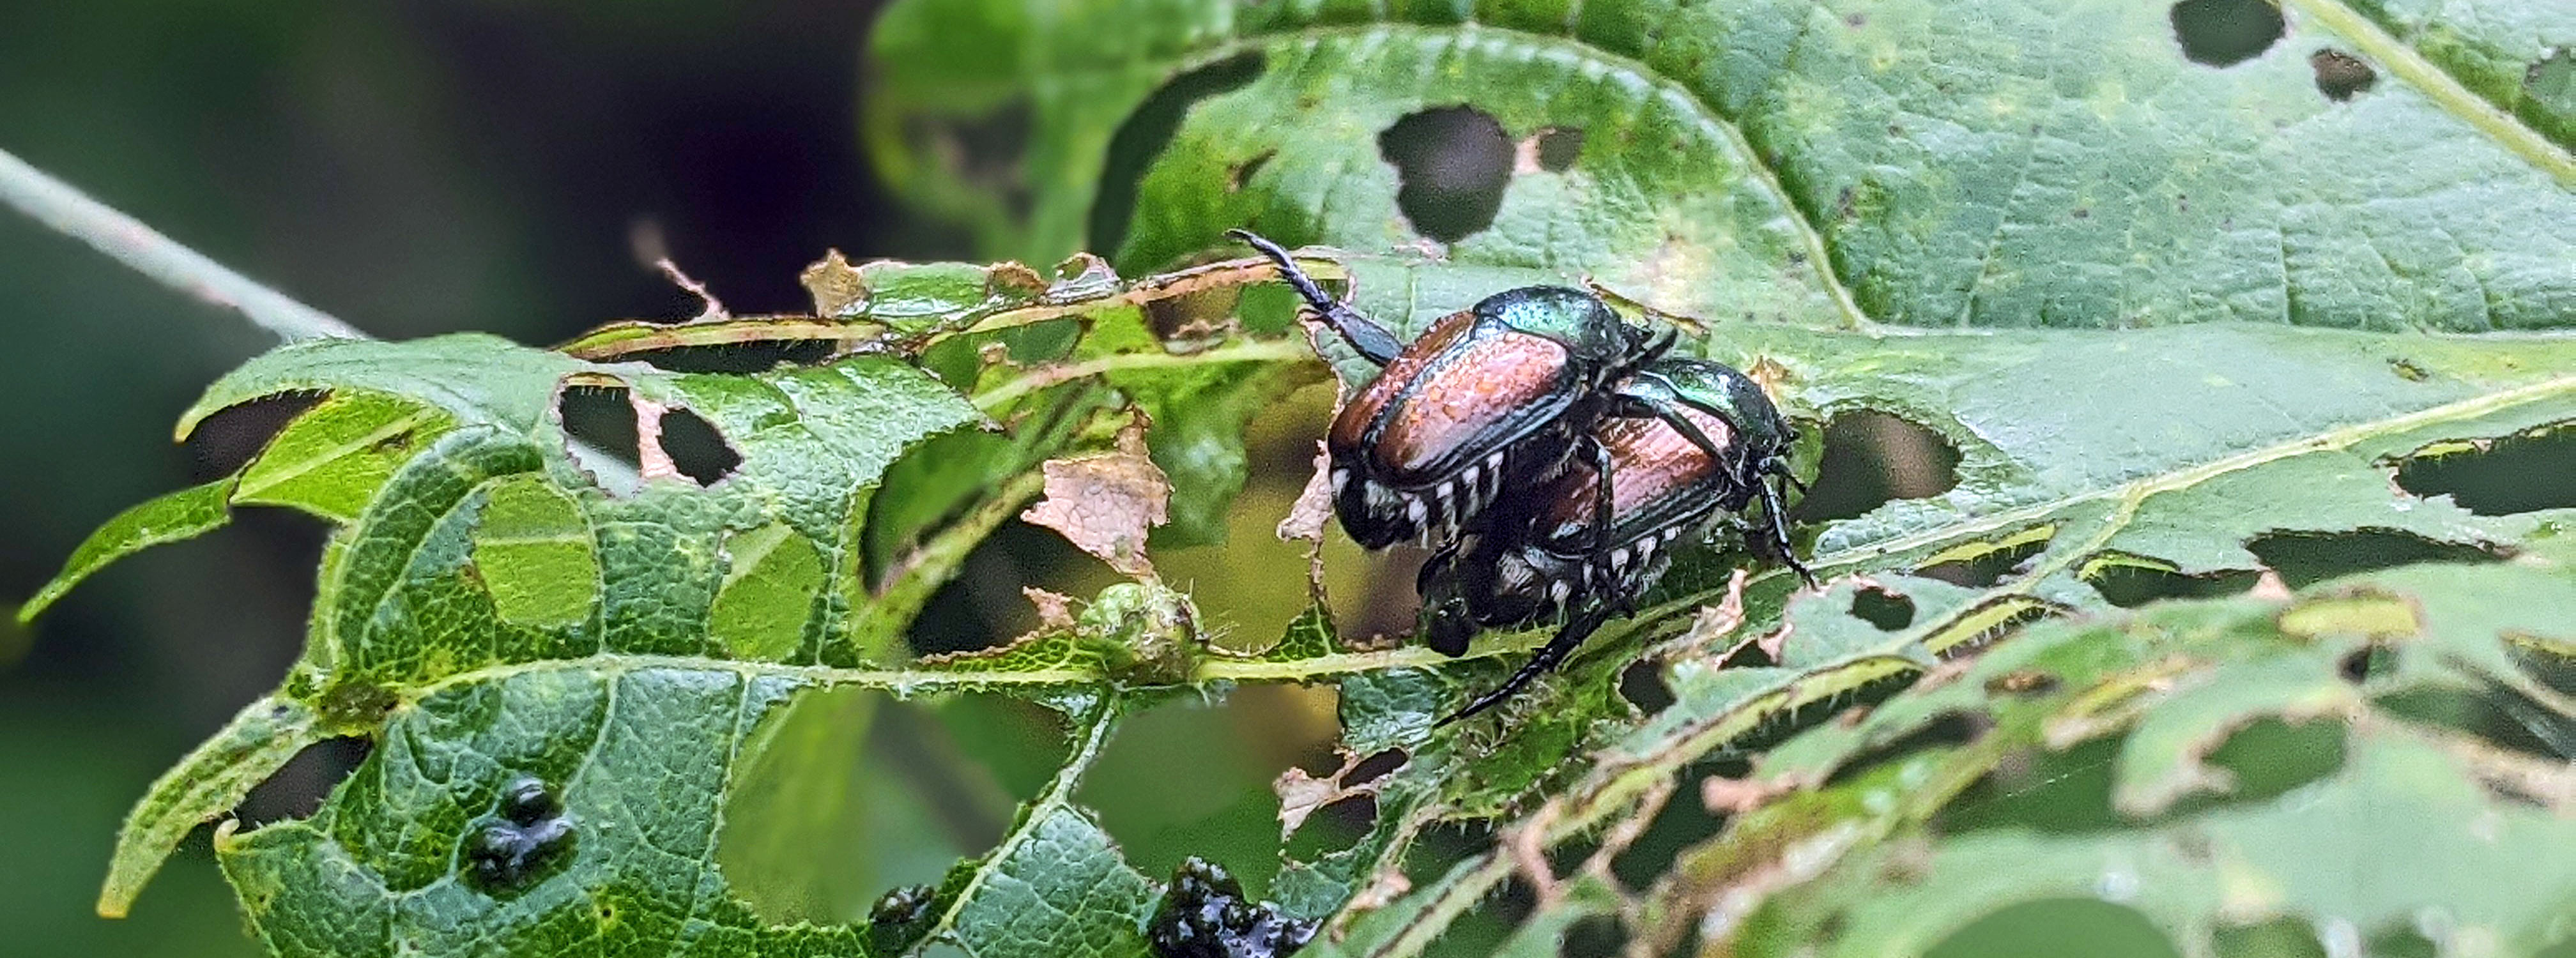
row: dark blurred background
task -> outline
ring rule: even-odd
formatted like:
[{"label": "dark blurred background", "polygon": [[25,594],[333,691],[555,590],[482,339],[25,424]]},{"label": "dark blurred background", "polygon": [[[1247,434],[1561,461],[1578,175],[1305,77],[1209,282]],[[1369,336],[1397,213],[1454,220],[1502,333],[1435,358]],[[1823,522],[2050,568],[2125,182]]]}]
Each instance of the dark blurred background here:
[{"label": "dark blurred background", "polygon": [[[477,329],[543,345],[614,317],[690,316],[697,306],[639,260],[638,250],[665,251],[739,311],[803,307],[796,273],[830,246],[858,256],[968,257],[963,237],[906,221],[867,172],[855,136],[864,34],[878,4],[869,0],[753,0],[716,4],[327,3],[304,0],[84,3],[0,2],[0,145],[217,259],[383,338]],[[119,923],[90,914],[117,823],[151,778],[279,678],[298,646],[322,529],[295,516],[253,509],[234,527],[197,541],[150,551],[87,583],[30,630],[0,623],[0,941],[13,956],[250,954],[200,831]],[[0,399],[11,413],[0,421],[0,604],[13,608],[53,573],[92,527],[129,504],[211,477],[248,454],[256,429],[223,423],[186,447],[169,441],[173,420],[207,382],[273,341],[237,318],[168,291],[15,213],[0,213]],[[315,795],[331,762],[301,762],[289,773],[313,779],[279,793]]]}]

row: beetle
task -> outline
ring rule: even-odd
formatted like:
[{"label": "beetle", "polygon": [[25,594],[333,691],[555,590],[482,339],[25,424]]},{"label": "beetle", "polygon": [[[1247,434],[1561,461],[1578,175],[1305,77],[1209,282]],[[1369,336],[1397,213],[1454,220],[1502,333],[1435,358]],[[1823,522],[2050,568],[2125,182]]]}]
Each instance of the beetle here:
[{"label": "beetle", "polygon": [[1509,490],[1523,489],[1558,473],[1592,422],[1623,403],[1607,388],[1670,350],[1675,338],[1670,329],[1656,335],[1619,319],[1600,298],[1586,291],[1551,285],[1500,292],[1436,321],[1412,343],[1401,343],[1387,329],[1324,292],[1278,244],[1243,229],[1229,232],[1273,260],[1280,276],[1318,317],[1382,374],[1349,398],[1326,433],[1328,466],[1336,513],[1354,541],[1373,550],[1410,539],[1433,545],[1480,526],[1482,514]]},{"label": "beetle", "polygon": [[[1498,516],[1486,530],[1447,544],[1424,565],[1416,584],[1424,602],[1420,630],[1428,646],[1449,656],[1461,655],[1478,628],[1519,626],[1563,618],[1562,629],[1504,684],[1443,721],[1454,722],[1496,705],[1553,668],[1612,616],[1627,613],[1669,568],[1671,550],[1685,535],[1699,535],[1723,513],[1741,513],[1759,498],[1766,518],[1765,541],[1812,587],[1816,578],[1797,557],[1788,535],[1784,484],[1802,488],[1787,465],[1797,432],[1755,381],[1722,363],[1676,357],[1660,359],[1619,385],[1616,393],[1628,414],[1602,418],[1580,442],[1586,452],[1515,512]],[[1642,414],[1649,409],[1677,409],[1675,417]]]}]

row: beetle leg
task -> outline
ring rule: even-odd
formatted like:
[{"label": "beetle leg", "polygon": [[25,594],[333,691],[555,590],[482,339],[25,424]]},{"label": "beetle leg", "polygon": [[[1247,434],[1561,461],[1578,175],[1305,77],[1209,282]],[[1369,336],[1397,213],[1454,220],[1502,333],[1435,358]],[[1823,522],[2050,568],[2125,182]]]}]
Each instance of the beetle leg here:
[{"label": "beetle leg", "polygon": [[1779,477],[1803,496],[1811,493],[1810,486],[1797,478],[1781,458],[1775,456],[1762,462],[1760,469],[1765,474]]},{"label": "beetle leg", "polygon": [[[1785,520],[1786,504],[1777,484],[1770,482],[1758,482],[1769,522],[1771,544],[1779,551],[1783,562],[1800,575],[1807,586],[1812,589],[1818,587],[1818,581],[1812,571],[1799,560],[1789,536]],[[1764,471],[1767,475],[1778,476],[1787,472],[1775,459],[1764,462]]]},{"label": "beetle leg", "polygon": [[1420,631],[1425,644],[1436,651],[1453,658],[1464,654],[1479,625],[1457,581],[1461,540],[1451,540],[1438,548],[1417,573],[1417,593],[1423,597],[1424,607],[1420,615]]},{"label": "beetle leg", "polygon": [[1721,449],[1709,436],[1676,405],[1660,397],[1622,393],[1620,397],[1620,415],[1624,418],[1655,418],[1663,421],[1708,456],[1713,463],[1724,464],[1725,458]]},{"label": "beetle leg", "polygon": [[1615,506],[1613,463],[1609,448],[1596,439],[1586,438],[1591,449],[1597,480],[1595,488],[1591,547],[1587,550],[1586,563],[1591,569],[1596,588],[1588,591],[1596,592],[1615,586],[1615,572],[1608,562]]},{"label": "beetle leg", "polygon": [[1280,279],[1287,283],[1326,324],[1330,326],[1362,356],[1375,365],[1385,367],[1402,350],[1403,344],[1389,331],[1328,294],[1295,263],[1288,252],[1272,241],[1244,229],[1232,229],[1228,234],[1248,244],[1275,262]]},{"label": "beetle leg", "polygon": [[1477,698],[1460,710],[1436,722],[1434,728],[1462,720],[1499,704],[1526,687],[1539,676],[1552,670],[1610,617],[1609,609],[1605,606],[1586,610],[1570,619],[1560,631],[1527,662],[1499,687]]}]

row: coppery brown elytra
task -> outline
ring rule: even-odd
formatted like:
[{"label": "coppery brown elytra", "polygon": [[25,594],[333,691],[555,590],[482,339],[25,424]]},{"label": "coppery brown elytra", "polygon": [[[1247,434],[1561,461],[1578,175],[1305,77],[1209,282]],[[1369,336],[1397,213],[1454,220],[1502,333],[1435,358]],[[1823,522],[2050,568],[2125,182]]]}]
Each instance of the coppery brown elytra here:
[{"label": "coppery brown elytra", "polygon": [[[1612,466],[1607,472],[1577,457],[1570,468],[1529,499],[1523,514],[1498,513],[1483,533],[1466,536],[1435,553],[1416,581],[1423,603],[1420,633],[1434,650],[1460,655],[1478,629],[1518,627],[1562,619],[1561,630],[1507,681],[1442,721],[1453,722],[1496,705],[1557,665],[1612,615],[1626,614],[1669,568],[1672,548],[1699,539],[1721,515],[1740,513],[1760,498],[1766,520],[1759,528],[1774,553],[1812,585],[1814,577],[1796,557],[1786,531],[1784,483],[1793,483],[1785,459],[1797,433],[1755,381],[1728,366],[1703,360],[1667,357],[1652,364],[1618,387],[1621,395],[1653,395],[1679,410],[1707,442],[1697,441],[1662,418],[1606,417],[1594,423],[1590,443]],[[1604,475],[1617,476],[1615,485],[1604,488]]]},{"label": "coppery brown elytra", "polygon": [[1326,443],[1335,510],[1346,532],[1364,548],[1377,549],[1410,539],[1432,546],[1479,527],[1481,517],[1507,489],[1526,489],[1561,471],[1592,422],[1611,411],[1614,396],[1608,387],[1669,350],[1673,339],[1623,322],[1594,294],[1566,287],[1536,286],[1501,292],[1437,321],[1409,344],[1326,293],[1279,246],[1252,233],[1233,234],[1268,255],[1314,313],[1382,373],[1350,397],[1331,424]]},{"label": "coppery brown elytra", "polygon": [[1741,513],[1756,496],[1765,501],[1766,538],[1804,579],[1814,582],[1789,545],[1779,481],[1792,482],[1784,459],[1796,433],[1755,382],[1720,363],[1665,357],[1675,339],[1622,321],[1597,296],[1577,288],[1538,286],[1504,291],[1438,320],[1410,343],[1325,292],[1277,244],[1244,230],[1231,233],[1264,253],[1320,320],[1381,373],[1343,404],[1325,438],[1336,516],[1353,539],[1371,550],[1412,538],[1437,550],[1417,582],[1425,600],[1422,635],[1435,650],[1458,656],[1479,628],[1528,625],[1562,616],[1562,630],[1507,682],[1442,722],[1455,721],[1497,704],[1557,664],[1612,615],[1623,613],[1662,575],[1676,539],[1702,531],[1720,511]]}]

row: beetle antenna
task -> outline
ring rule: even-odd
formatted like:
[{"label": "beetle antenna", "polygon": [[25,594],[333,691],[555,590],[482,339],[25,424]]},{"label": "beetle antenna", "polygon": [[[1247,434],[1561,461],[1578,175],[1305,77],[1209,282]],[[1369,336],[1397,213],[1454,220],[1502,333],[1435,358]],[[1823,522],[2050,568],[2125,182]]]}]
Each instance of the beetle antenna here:
[{"label": "beetle antenna", "polygon": [[1386,329],[1329,295],[1295,263],[1291,255],[1275,242],[1244,229],[1230,229],[1227,234],[1246,243],[1274,262],[1279,278],[1293,289],[1317,315],[1359,353],[1375,365],[1384,367],[1402,350],[1402,344]]},{"label": "beetle antenna", "polygon": [[1618,378],[1641,369],[1664,356],[1677,344],[1678,332],[1669,326],[1663,327],[1648,335],[1642,343],[1638,344],[1624,362],[1611,371],[1611,378]]},{"label": "beetle antenna", "polygon": [[1542,675],[1552,670],[1609,618],[1607,604],[1584,611],[1572,618],[1546,645],[1499,687],[1479,697],[1460,710],[1436,722],[1434,728],[1452,724],[1498,705],[1526,687]]}]

